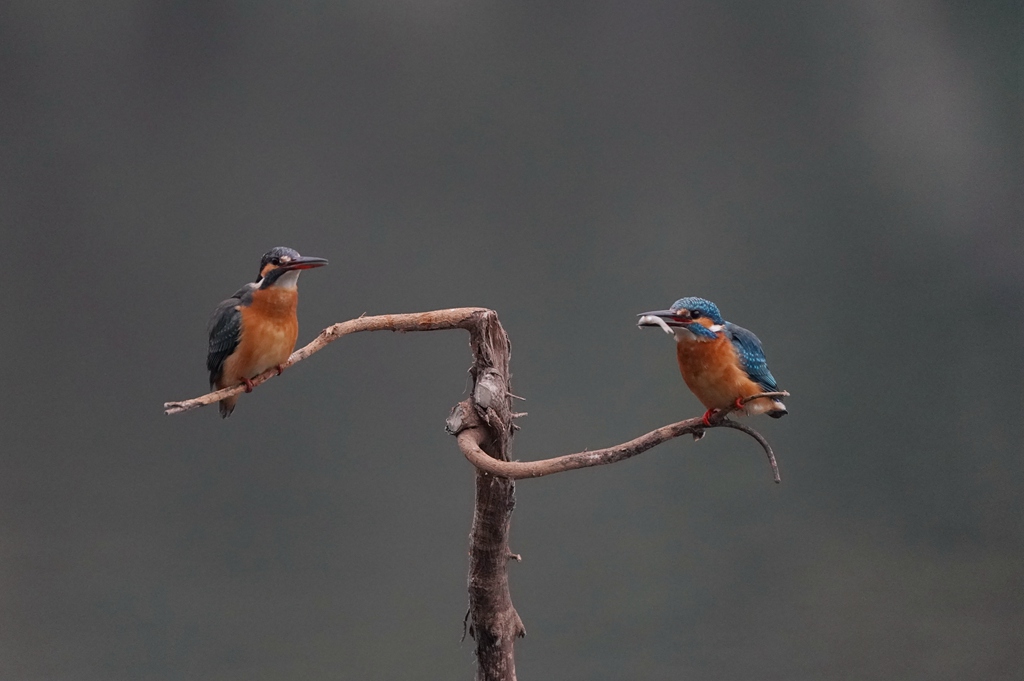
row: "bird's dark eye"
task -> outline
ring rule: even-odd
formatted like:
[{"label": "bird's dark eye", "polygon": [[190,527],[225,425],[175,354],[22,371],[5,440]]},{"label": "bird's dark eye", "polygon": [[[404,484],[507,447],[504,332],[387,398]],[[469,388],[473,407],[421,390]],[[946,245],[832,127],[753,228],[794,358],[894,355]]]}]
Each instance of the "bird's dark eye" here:
[{"label": "bird's dark eye", "polygon": [[280,258],[276,257],[271,260],[272,265],[278,266],[282,263],[281,262]]},{"label": "bird's dark eye", "polygon": [[696,310],[691,310],[689,314],[690,318],[693,319],[697,319],[701,317],[702,316],[700,311]]}]

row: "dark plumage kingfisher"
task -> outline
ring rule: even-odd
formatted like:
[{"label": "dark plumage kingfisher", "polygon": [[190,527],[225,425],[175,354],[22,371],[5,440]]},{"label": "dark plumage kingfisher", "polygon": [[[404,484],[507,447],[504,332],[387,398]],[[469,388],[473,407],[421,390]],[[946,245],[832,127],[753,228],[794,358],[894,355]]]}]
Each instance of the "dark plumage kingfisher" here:
[{"label": "dark plumage kingfisher", "polygon": [[[230,298],[220,303],[212,314],[208,327],[209,343],[207,367],[210,372],[211,389],[217,390],[241,384],[246,385],[246,392],[251,392],[253,385],[251,379],[275,366],[279,374],[294,348],[298,333],[297,306],[297,281],[301,270],[328,265],[326,258],[304,257],[294,250],[286,247],[275,247],[262,257],[258,279],[246,285]],[[235,395],[219,401],[221,418],[231,415],[239,396]]]},{"label": "dark plumage kingfisher", "polygon": [[687,297],[675,302],[670,309],[643,313],[638,320],[638,326],[658,326],[676,339],[678,364],[685,383],[707,409],[703,418],[705,425],[710,425],[710,419],[716,411],[736,406],[748,414],[765,413],[774,418],[779,418],[789,413],[780,398],[761,398],[742,404],[743,399],[759,393],[779,391],[776,381],[769,370],[760,340],[750,331],[724,320],[715,304],[703,298]]}]

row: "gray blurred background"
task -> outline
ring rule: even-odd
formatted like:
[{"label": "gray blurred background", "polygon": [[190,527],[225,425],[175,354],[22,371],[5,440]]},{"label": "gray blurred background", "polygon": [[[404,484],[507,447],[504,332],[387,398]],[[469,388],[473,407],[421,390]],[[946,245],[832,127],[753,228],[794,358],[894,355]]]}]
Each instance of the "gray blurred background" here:
[{"label": "gray blurred background", "polygon": [[793,393],[788,419],[753,421],[777,447],[784,483],[776,487],[758,446],[737,432],[715,431],[699,444],[679,439],[626,463],[520,483],[512,533],[511,590],[529,634],[516,648],[520,679],[1019,679],[1024,661],[1024,468],[1021,9],[1019,2],[511,2],[422,0],[282,3],[225,1],[64,3],[10,0],[0,4],[0,226],[4,253],[0,479],[0,679],[471,679],[472,643],[461,643],[473,472],[442,427],[450,407],[464,397],[470,360],[465,332],[349,336],[244,398],[227,422],[211,408],[167,418],[161,403],[205,393],[206,320],[214,305],[255,276],[261,253],[279,244],[332,261],[301,279],[301,344],[328,324],[361,315],[475,305],[497,309],[513,343],[514,391],[526,399],[515,455],[528,460],[611,445],[704,410],[677,377],[672,344],[660,331],[635,329],[636,314],[693,294],[716,300],[727,318],[759,333],[780,384]]}]

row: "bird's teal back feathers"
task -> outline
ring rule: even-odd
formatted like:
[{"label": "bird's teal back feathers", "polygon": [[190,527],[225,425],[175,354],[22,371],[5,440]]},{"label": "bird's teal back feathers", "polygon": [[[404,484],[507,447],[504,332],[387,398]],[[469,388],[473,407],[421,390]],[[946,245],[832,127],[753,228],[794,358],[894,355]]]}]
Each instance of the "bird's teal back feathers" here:
[{"label": "bird's teal back feathers", "polygon": [[726,335],[732,343],[741,366],[751,379],[756,382],[768,392],[774,392],[778,390],[777,382],[768,368],[766,358],[760,340],[753,332],[729,322],[724,322],[724,330]]}]

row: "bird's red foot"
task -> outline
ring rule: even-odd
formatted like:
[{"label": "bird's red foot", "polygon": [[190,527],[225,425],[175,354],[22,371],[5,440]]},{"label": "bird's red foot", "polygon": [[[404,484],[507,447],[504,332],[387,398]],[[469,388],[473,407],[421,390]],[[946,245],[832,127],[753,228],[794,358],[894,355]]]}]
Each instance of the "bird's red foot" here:
[{"label": "bird's red foot", "polygon": [[282,364],[278,364],[277,366],[276,364],[276,372],[277,376],[280,376],[283,372],[284,368]]},{"label": "bird's red foot", "polygon": [[743,398],[737,398],[734,404],[735,408],[740,410],[744,409],[744,403]]},{"label": "bird's red foot", "polygon": [[242,381],[245,387],[245,393],[251,393],[254,387],[254,385],[251,379],[244,377],[243,376]]},{"label": "bird's red foot", "polygon": [[708,409],[702,418],[702,422],[709,427],[712,425],[710,418],[718,411],[715,409]]}]

